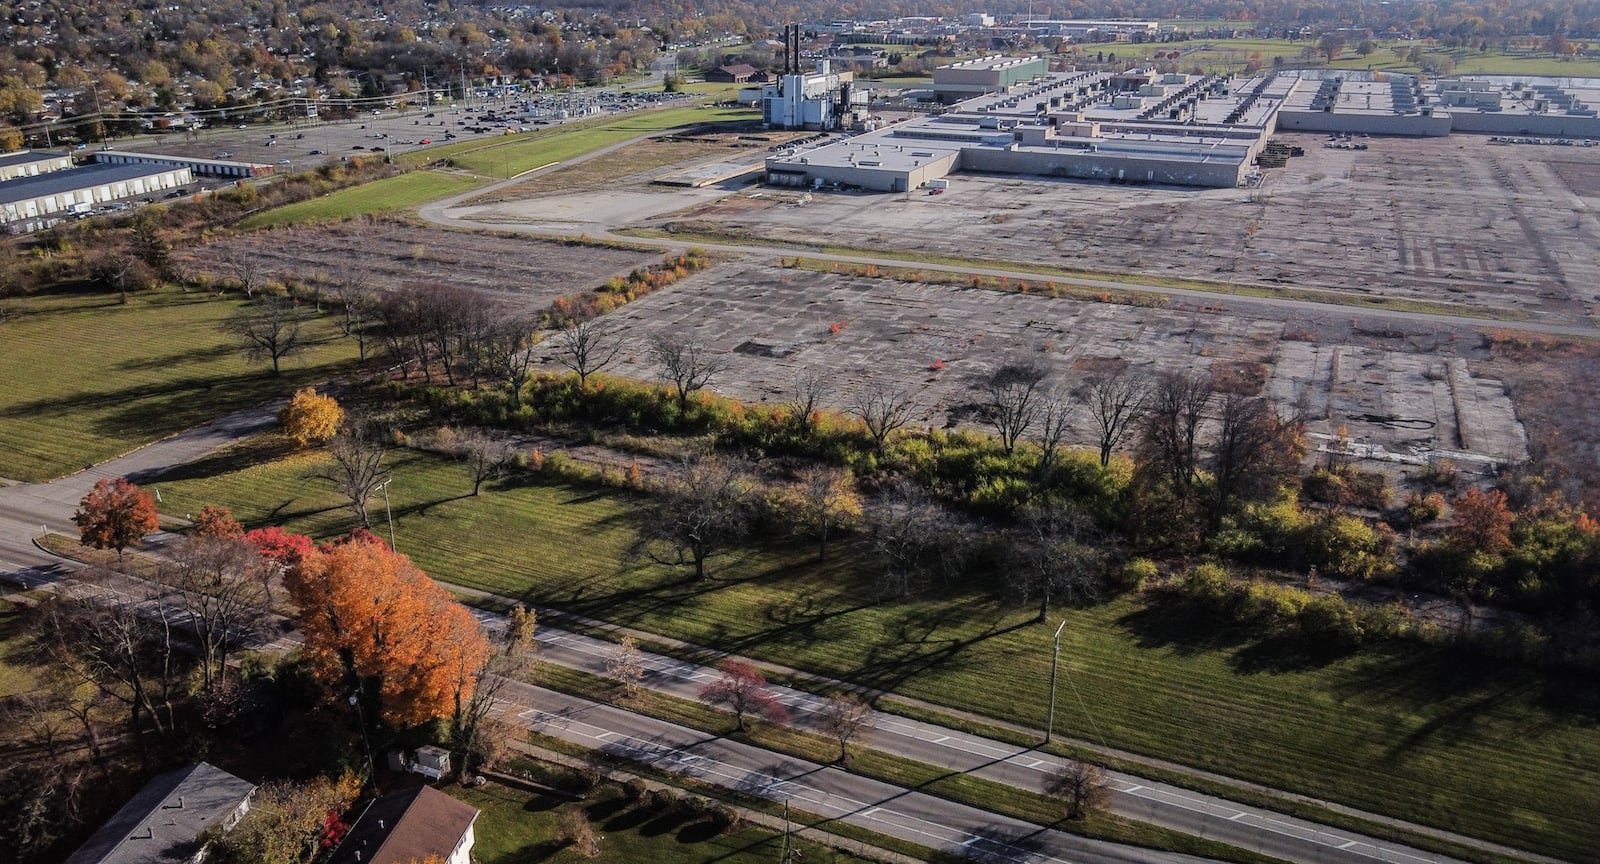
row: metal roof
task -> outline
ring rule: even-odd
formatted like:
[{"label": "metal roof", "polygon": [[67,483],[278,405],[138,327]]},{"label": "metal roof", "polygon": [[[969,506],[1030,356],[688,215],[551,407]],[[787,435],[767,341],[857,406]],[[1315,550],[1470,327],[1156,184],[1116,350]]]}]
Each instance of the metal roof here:
[{"label": "metal roof", "polygon": [[70,156],[64,152],[42,151],[25,150],[17,152],[0,155],[0,167],[6,167],[59,159]]},{"label": "metal roof", "polygon": [[147,164],[93,165],[10,180],[0,184],[0,205],[15,203],[32,199],[160,174],[176,170],[187,170],[185,166],[170,164],[151,163]]}]

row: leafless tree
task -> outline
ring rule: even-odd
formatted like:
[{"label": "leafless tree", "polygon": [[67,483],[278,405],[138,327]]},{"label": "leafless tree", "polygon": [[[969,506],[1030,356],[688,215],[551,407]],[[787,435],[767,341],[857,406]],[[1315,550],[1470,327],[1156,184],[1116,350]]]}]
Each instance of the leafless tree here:
[{"label": "leafless tree", "polygon": [[910,389],[882,380],[866,384],[855,397],[849,410],[863,421],[879,452],[883,451],[889,436],[910,422],[917,408],[917,403]]},{"label": "leafless tree", "polygon": [[1209,374],[1179,372],[1161,375],[1152,389],[1141,424],[1141,447],[1146,465],[1165,479],[1179,499],[1187,501],[1191,498],[1200,466],[1199,428],[1216,392]]},{"label": "leafless tree", "polygon": [[121,304],[128,303],[129,284],[137,259],[127,252],[113,249],[99,255],[94,261],[92,268],[92,274],[96,280],[106,287],[119,293]]},{"label": "leafless tree", "polygon": [[364,362],[367,358],[368,335],[379,319],[378,314],[380,299],[377,291],[368,284],[365,274],[360,270],[348,269],[333,281],[334,295],[341,311],[340,327],[342,334],[357,341],[359,359]]},{"label": "leafless tree", "polygon": [[870,706],[854,694],[836,694],[829,697],[818,715],[818,727],[838,743],[840,748],[839,761],[843,763],[848,762],[850,757],[848,749],[849,744],[868,735],[872,729],[874,716]]},{"label": "leafless tree", "polygon": [[872,548],[879,556],[884,568],[880,578],[880,592],[903,600],[924,582],[935,576],[952,574],[961,566],[964,556],[965,532],[943,507],[932,501],[918,488],[903,481],[881,496],[866,510]]},{"label": "leafless tree", "polygon": [[707,347],[700,343],[686,338],[671,336],[660,336],[653,341],[651,349],[652,356],[660,367],[660,376],[674,388],[680,409],[686,409],[689,397],[708,385],[713,378],[727,368],[727,362],[713,355]]},{"label": "leafless tree", "polygon": [[1103,467],[1108,465],[1111,455],[1130,430],[1137,424],[1149,395],[1150,387],[1148,380],[1140,375],[1120,374],[1095,378],[1087,385],[1086,402],[1098,434],[1100,462]]},{"label": "leafless tree", "polygon": [[639,529],[630,554],[672,566],[693,565],[696,578],[706,578],[706,561],[725,553],[748,537],[753,510],[750,478],[741,466],[730,460],[718,457],[701,457],[683,463],[663,482],[641,514]]},{"label": "leafless tree", "polygon": [[826,403],[830,389],[828,378],[820,371],[814,368],[808,368],[801,371],[796,375],[787,407],[799,429],[809,431],[818,412]]},{"label": "leafless tree", "polygon": [[1041,396],[1040,419],[1040,441],[1041,451],[1039,472],[1042,477],[1048,477],[1054,465],[1056,455],[1068,431],[1074,408],[1074,403],[1066,393],[1058,388],[1053,388]]},{"label": "leafless tree", "polygon": [[237,249],[223,254],[217,259],[232,277],[247,298],[253,298],[265,275],[262,258],[248,249]]},{"label": "leafless tree", "polygon": [[303,346],[301,339],[301,325],[305,317],[300,308],[288,298],[267,295],[234,313],[225,323],[225,329],[237,337],[250,361],[270,360],[273,375],[281,374],[281,361],[300,351]]},{"label": "leafless tree", "polygon": [[637,697],[641,691],[645,669],[642,654],[632,636],[625,636],[605,661],[606,674],[620,686],[623,700],[631,700]]},{"label": "leafless tree", "polygon": [[370,528],[369,505],[388,477],[383,465],[385,449],[376,431],[364,422],[351,420],[327,446],[330,462],[315,475],[331,483],[338,492],[345,497],[360,527]]},{"label": "leafless tree", "polygon": [[1214,528],[1237,499],[1269,497],[1286,480],[1296,475],[1305,450],[1300,421],[1280,418],[1265,398],[1230,394],[1223,399],[1219,409],[1219,426],[1210,462],[1215,499],[1209,517]]},{"label": "leafless tree", "polygon": [[1017,442],[1036,422],[1043,406],[1043,384],[1049,371],[1042,366],[1028,361],[1006,362],[983,381],[983,388],[986,398],[983,414],[999,435],[1005,453],[1012,453]]},{"label": "leafless tree", "polygon": [[1046,776],[1044,783],[1044,793],[1062,801],[1065,807],[1067,819],[1077,821],[1104,810],[1110,805],[1111,791],[1105,769],[1099,765],[1075,760],[1068,760],[1063,766]]},{"label": "leafless tree", "polygon": [[454,454],[469,465],[473,479],[473,497],[479,496],[483,482],[500,475],[515,454],[515,449],[510,443],[493,437],[481,430],[475,429],[458,436],[452,449]]},{"label": "leafless tree", "polygon": [[198,650],[204,688],[211,689],[221,677],[229,654],[242,640],[258,630],[265,618],[267,600],[261,571],[274,566],[259,555],[253,546],[239,538],[207,536],[180,539],[169,548],[161,580],[175,589],[174,599],[187,620],[186,625]]},{"label": "leafless tree", "polygon": [[587,379],[611,364],[619,354],[624,344],[616,335],[611,325],[602,318],[593,318],[585,320],[570,320],[557,335],[556,360],[563,366],[573,371],[578,375],[580,391],[586,389]]},{"label": "leafless tree", "polygon": [[1020,560],[1008,573],[1011,587],[1023,601],[1037,600],[1039,605],[1036,621],[1042,623],[1046,620],[1051,601],[1057,597],[1070,603],[1097,596],[1105,572],[1105,554],[1092,540],[1096,531],[1091,519],[1069,503],[1053,498],[1031,505],[1023,514],[1023,533]]},{"label": "leafless tree", "polygon": [[94,685],[101,693],[127,706],[133,731],[141,731],[147,717],[158,733],[164,734],[173,728],[172,700],[178,689],[180,669],[173,649],[171,608],[146,596],[128,596],[125,586],[119,586],[122,595],[114,598],[93,586],[107,574],[86,572],[79,575],[91,588],[70,598],[58,596],[42,605],[41,645],[55,665],[80,681]]}]

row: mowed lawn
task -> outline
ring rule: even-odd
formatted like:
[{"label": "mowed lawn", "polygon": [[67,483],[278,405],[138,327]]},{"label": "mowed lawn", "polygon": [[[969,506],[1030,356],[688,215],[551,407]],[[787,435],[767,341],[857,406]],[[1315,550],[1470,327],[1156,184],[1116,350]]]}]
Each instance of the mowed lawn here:
[{"label": "mowed lawn", "polygon": [[30,692],[40,687],[40,671],[32,660],[24,655],[28,636],[23,627],[24,609],[11,601],[0,600],[0,699]]},{"label": "mowed lawn", "polygon": [[90,293],[47,295],[5,301],[17,316],[0,324],[0,477],[36,482],[60,476],[234,410],[255,405],[341,371],[356,355],[353,341],[339,338],[335,325],[325,317],[311,321],[302,331],[312,344],[302,355],[284,361],[284,375],[273,378],[265,365],[250,364],[221,326],[244,301],[171,288],[131,295],[128,305],[119,305],[116,294]]},{"label": "mowed lawn", "polygon": [[427,170],[416,170],[407,173],[344,189],[319,197],[258,213],[241,222],[240,228],[251,229],[319,221],[341,220],[363,215],[398,211],[467,191],[484,182],[478,179],[457,174]]},{"label": "mowed lawn", "polygon": [[401,160],[429,161],[448,157],[458,167],[491,177],[507,177],[552,163],[560,162],[640,136],[694,124],[758,119],[758,113],[750,110],[701,107],[685,107],[630,113],[601,120],[587,121],[537,132],[464,142],[409,154]]},{"label": "mowed lawn", "polygon": [[[1057,728],[1070,735],[1565,858],[1584,861],[1600,843],[1600,742],[1593,680],[1496,663],[1478,656],[1411,644],[1330,660],[1312,659],[1155,608],[1130,597],[1058,614],[1066,620]],[[472,498],[466,466],[410,451],[391,455],[394,480],[390,489],[399,549],[442,580],[489,590],[1033,726],[1044,722],[1053,627],[1033,626],[1031,611],[1000,603],[988,591],[946,586],[911,603],[881,602],[869,588],[873,564],[843,543],[838,558],[820,567],[805,546],[750,551],[711,564],[713,579],[698,583],[679,570],[621,560],[631,536],[630,496],[611,489],[525,479]],[[225,504],[249,524],[271,522],[326,537],[349,529],[349,515],[322,481],[310,479],[322,457],[316,452],[250,467],[247,453],[225,454],[161,485],[168,513],[191,512],[204,502]],[[385,534],[381,501],[374,509],[374,530]]]}]

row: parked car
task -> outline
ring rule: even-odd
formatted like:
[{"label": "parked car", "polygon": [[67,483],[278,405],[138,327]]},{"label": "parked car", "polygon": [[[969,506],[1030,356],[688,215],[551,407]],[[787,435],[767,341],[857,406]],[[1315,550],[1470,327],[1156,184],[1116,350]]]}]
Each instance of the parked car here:
[{"label": "parked car", "polygon": [[325,151],[321,149],[313,149],[309,151],[309,155],[325,155]]}]

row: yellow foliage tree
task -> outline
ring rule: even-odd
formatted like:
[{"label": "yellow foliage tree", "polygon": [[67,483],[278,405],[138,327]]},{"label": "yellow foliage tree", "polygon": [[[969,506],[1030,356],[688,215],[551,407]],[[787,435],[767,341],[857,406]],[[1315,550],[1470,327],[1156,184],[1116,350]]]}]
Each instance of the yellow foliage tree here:
[{"label": "yellow foliage tree", "polygon": [[344,420],[344,410],[333,397],[319,394],[312,388],[305,388],[296,392],[279,416],[285,433],[299,447],[320,444],[332,439],[337,433]]},{"label": "yellow foliage tree", "polygon": [[383,720],[397,729],[460,713],[469,698],[491,651],[475,618],[406,557],[365,531],[346,541],[317,548],[285,576],[285,584],[299,612],[298,621],[305,637],[305,650],[318,677],[333,695],[342,698],[354,690],[374,701]]}]

